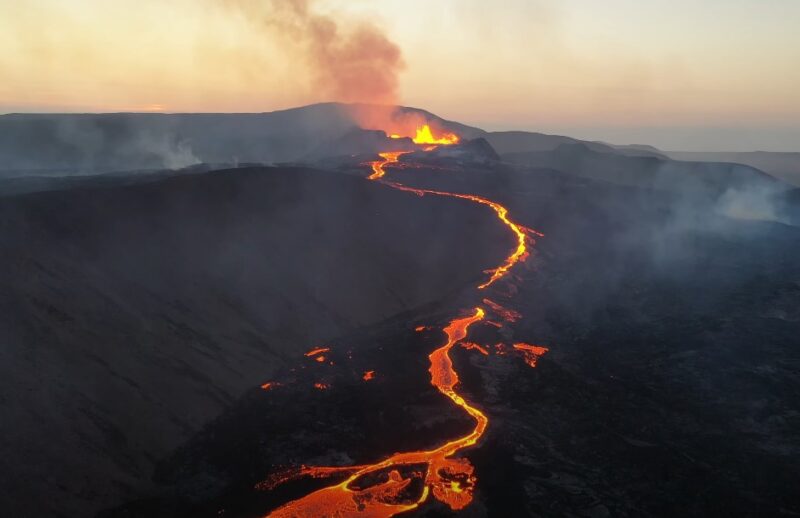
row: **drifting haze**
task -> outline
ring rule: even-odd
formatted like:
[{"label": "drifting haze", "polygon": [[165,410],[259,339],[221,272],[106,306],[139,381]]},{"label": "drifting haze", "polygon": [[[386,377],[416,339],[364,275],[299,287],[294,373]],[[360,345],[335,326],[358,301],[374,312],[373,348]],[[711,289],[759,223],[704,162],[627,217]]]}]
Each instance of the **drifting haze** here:
[{"label": "drifting haze", "polygon": [[404,104],[424,107],[449,118],[493,129],[531,129],[620,142],[645,142],[669,149],[794,150],[800,133],[800,44],[795,26],[800,16],[800,3],[790,0],[754,0],[666,1],[510,0],[493,6],[476,0],[379,0],[258,1],[252,0],[113,0],[38,0],[24,3],[0,0],[0,111],[263,111],[327,100],[385,101],[398,97]]}]

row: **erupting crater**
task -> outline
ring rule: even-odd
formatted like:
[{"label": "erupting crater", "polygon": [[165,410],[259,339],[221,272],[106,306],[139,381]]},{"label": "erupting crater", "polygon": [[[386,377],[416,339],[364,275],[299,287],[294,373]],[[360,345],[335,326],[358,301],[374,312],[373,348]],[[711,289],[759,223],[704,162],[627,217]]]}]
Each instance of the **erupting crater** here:
[{"label": "erupting crater", "polygon": [[[444,145],[449,145],[458,144],[460,141],[460,137],[453,133],[445,132],[441,133],[438,137],[434,135],[432,130],[428,124],[426,124],[421,127],[417,128],[415,135],[412,139],[415,144]],[[388,136],[394,139],[404,138],[401,134],[393,133]]]}]

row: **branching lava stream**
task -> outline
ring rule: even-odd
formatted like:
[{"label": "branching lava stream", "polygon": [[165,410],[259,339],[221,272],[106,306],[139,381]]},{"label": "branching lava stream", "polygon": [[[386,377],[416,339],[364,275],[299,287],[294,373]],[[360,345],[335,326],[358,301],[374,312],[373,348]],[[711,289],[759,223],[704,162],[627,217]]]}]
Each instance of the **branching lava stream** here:
[{"label": "branching lava stream", "polygon": [[[267,516],[275,517],[364,517],[387,518],[416,508],[432,495],[455,511],[464,508],[472,501],[474,487],[477,479],[473,473],[474,469],[467,458],[453,456],[460,451],[476,444],[484,433],[489,421],[484,413],[464,399],[455,389],[460,380],[450,357],[450,350],[466,338],[470,326],[484,319],[486,311],[481,307],[475,307],[465,316],[454,318],[443,329],[446,339],[445,343],[429,355],[431,384],[474,419],[476,424],[469,434],[449,441],[432,450],[396,453],[377,463],[368,465],[339,467],[303,467],[261,483],[270,488],[299,476],[309,476],[319,478],[350,474],[343,482],[323,488],[284,505]],[[399,183],[385,180],[385,167],[399,162],[400,157],[410,151],[380,152],[381,160],[372,162],[370,180],[378,180],[393,188],[422,196],[426,194],[464,199],[490,207],[502,223],[516,236],[517,245],[499,266],[487,272],[490,277],[476,288],[483,290],[504,277],[514,265],[527,258],[528,235],[542,235],[510,220],[506,207],[480,196],[408,187]],[[409,496],[410,485],[416,480],[422,480],[422,491],[418,497]],[[371,484],[359,484],[364,478],[370,478]]]}]

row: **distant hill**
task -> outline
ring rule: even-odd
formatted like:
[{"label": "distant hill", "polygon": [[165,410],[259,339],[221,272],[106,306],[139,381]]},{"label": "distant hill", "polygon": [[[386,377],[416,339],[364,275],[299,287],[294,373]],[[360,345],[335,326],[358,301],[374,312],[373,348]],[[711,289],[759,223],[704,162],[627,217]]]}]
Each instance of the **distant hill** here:
[{"label": "distant hill", "polygon": [[484,137],[499,154],[534,152],[551,151],[562,145],[580,144],[594,151],[606,153],[615,153],[634,156],[651,156],[664,157],[658,149],[648,146],[635,145],[625,146],[617,146],[597,141],[585,141],[566,136],[546,134],[536,132],[520,131],[498,131],[487,133]]},{"label": "distant hill", "polygon": [[[303,107],[264,113],[215,114],[211,113],[173,114],[116,113],[110,114],[12,114],[0,116],[0,176],[22,176],[30,174],[66,174],[187,167],[199,163],[222,163],[235,164],[241,162],[271,163],[295,161],[314,154],[360,126],[354,114],[376,108],[368,105],[323,103]],[[393,112],[398,116],[416,116],[467,138],[482,136],[482,130],[443,119],[427,111],[405,107],[396,107]]]},{"label": "distant hill", "polygon": [[554,150],[502,154],[502,158],[514,164],[559,170],[588,178],[636,187],[677,192],[718,195],[730,188],[745,187],[749,188],[760,187],[766,189],[787,190],[789,186],[755,168],[741,164],[679,161],[651,156],[628,156],[617,153],[598,151],[596,147],[580,143],[558,145]]},{"label": "distant hill", "polygon": [[611,146],[601,143],[587,142],[565,136],[553,135],[522,131],[501,131],[488,133],[485,138],[500,155],[512,153],[520,153],[550,151],[555,149],[564,144],[582,144],[593,150],[605,152],[615,152]]},{"label": "distant hill", "polygon": [[88,172],[140,169],[180,168],[200,162],[220,163],[289,161],[309,152],[322,140],[333,138],[353,128],[355,123],[342,105],[321,104],[306,107],[260,114],[152,114],[130,113],[108,114],[32,114],[0,116],[0,167],[6,170],[44,170],[51,169]]},{"label": "distant hill", "polygon": [[747,152],[692,152],[670,151],[665,153],[671,158],[681,160],[688,160],[708,162],[730,162],[748,165],[759,169],[786,182],[800,187],[800,152],[765,152],[761,151]]},{"label": "distant hill", "polygon": [[650,145],[638,144],[617,145],[613,144],[605,144],[612,147],[616,150],[630,156],[655,156],[661,158],[668,158],[664,152],[655,147]]}]

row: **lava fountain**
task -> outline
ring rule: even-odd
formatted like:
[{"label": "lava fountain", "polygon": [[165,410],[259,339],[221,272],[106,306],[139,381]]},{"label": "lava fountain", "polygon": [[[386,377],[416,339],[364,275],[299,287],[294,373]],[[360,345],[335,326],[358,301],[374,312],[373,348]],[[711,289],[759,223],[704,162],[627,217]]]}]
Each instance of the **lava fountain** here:
[{"label": "lava fountain", "polygon": [[[433,132],[429,125],[427,123],[421,127],[417,128],[415,136],[412,139],[415,144],[442,145],[452,145],[460,143],[460,137],[453,133],[444,132],[438,136],[434,136]],[[389,137],[395,139],[403,138],[403,136],[396,133],[389,134]]]}]

